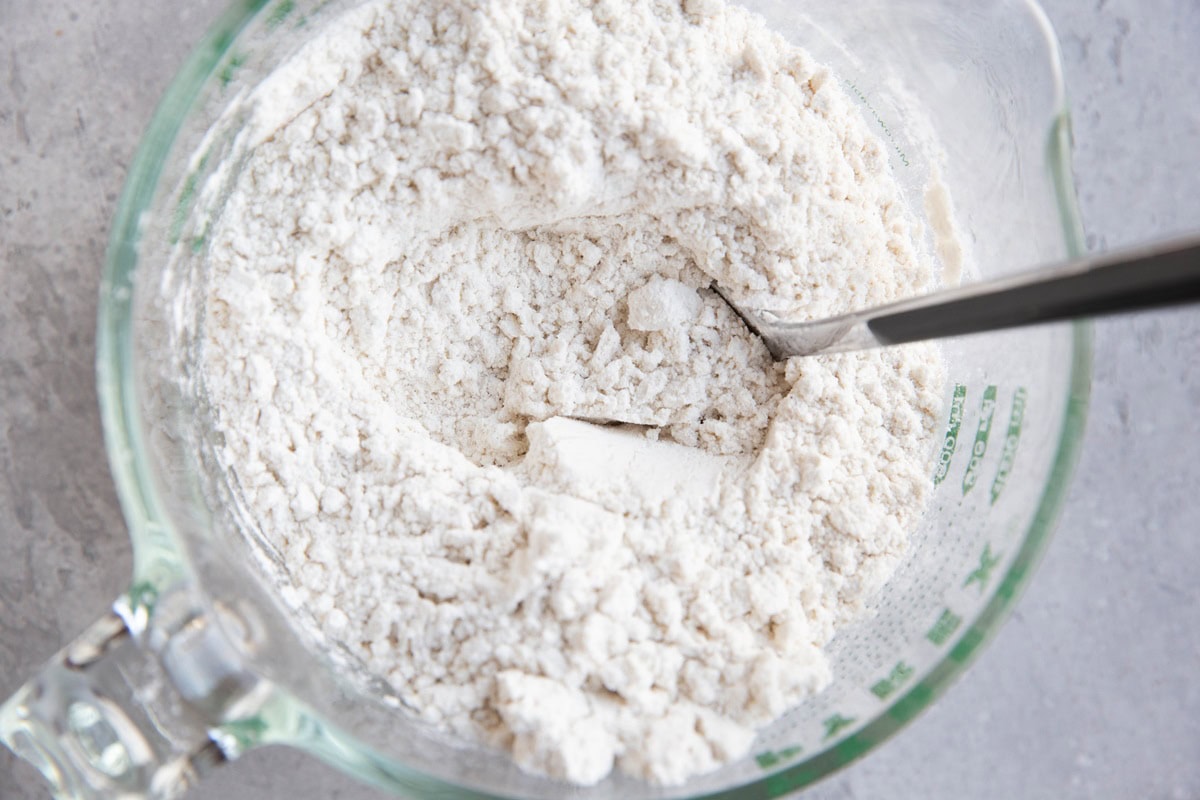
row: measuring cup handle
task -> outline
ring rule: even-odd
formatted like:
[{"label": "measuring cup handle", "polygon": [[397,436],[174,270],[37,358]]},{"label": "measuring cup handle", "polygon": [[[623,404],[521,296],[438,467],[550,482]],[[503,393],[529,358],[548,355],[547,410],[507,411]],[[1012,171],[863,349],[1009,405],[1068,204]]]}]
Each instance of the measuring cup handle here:
[{"label": "measuring cup handle", "polygon": [[239,668],[237,654],[210,615],[189,613],[169,632],[146,625],[146,615],[125,595],[114,604],[112,610],[54,657],[0,708],[0,739],[17,755],[37,768],[51,785],[54,797],[86,800],[117,797],[162,800],[178,797],[213,767],[234,756],[209,734],[234,705],[246,709],[261,693],[258,681]]}]

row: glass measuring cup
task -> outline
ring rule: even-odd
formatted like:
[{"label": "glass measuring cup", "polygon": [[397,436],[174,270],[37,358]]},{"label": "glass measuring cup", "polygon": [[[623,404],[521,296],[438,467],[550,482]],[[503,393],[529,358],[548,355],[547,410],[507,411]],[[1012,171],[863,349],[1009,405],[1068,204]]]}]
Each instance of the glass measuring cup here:
[{"label": "glass measuring cup", "polygon": [[[562,796],[563,786],[522,773],[497,754],[456,746],[406,718],[375,688],[307,637],[262,578],[256,550],[231,523],[227,509],[212,499],[204,454],[196,448],[195,408],[186,386],[187,351],[167,363],[147,356],[171,314],[186,319],[196,308],[167,267],[202,255],[205,220],[220,204],[221,169],[237,172],[238,98],[321,24],[354,2],[257,1],[233,7],[189,62],[164,100],[132,170],[114,230],[101,310],[98,375],[110,456],[134,543],[135,568],[130,590],[107,615],[0,709],[0,735],[19,753],[38,765],[64,796],[171,796],[212,766],[258,744],[281,743],[302,747],[368,780],[416,796]],[[874,602],[876,615],[838,636],[830,646],[836,683],[762,733],[752,756],[681,787],[657,790],[621,778],[572,794],[583,797],[777,796],[818,778],[872,748],[929,703],[995,628],[1044,545],[1078,443],[1090,361],[1085,328],[1066,326],[972,338],[945,346],[951,374],[943,445],[929,465],[936,493],[906,563]],[[992,0],[970,5],[915,0],[911,2],[805,3],[818,28],[782,1],[756,4],[774,27],[832,66],[890,148],[896,172],[917,207],[938,158],[926,145],[934,138],[947,149],[939,168],[951,192],[982,276],[1065,256],[1078,246],[1066,158],[1066,125],[1054,41],[1041,13],[1032,3]]]}]

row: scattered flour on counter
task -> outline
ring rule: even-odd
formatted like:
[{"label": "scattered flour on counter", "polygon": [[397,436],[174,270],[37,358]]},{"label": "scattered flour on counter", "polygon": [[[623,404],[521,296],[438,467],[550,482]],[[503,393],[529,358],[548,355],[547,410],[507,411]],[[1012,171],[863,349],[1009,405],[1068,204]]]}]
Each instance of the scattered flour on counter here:
[{"label": "scattered flour on counter", "polygon": [[822,647],[892,573],[928,495],[928,460],[944,379],[936,349],[920,347],[776,363],[709,287],[715,279],[737,300],[804,319],[894,299],[931,287],[934,264],[917,246],[923,232],[901,198],[881,145],[828,72],[749,14],[722,2],[375,0],[332,23],[258,89],[255,148],[209,238],[203,377],[221,462],[244,500],[244,513],[283,557],[291,581],[280,589],[327,640],[385,679],[412,713],[454,734],[507,750],[523,768],[588,785],[617,770],[670,785],[745,755],[757,730],[831,680]]}]

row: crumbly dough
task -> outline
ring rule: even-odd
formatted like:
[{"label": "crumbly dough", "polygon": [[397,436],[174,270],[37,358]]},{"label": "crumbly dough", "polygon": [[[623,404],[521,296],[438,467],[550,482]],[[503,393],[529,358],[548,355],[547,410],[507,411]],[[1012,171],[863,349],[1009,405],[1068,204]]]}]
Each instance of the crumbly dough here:
[{"label": "crumbly dough", "polygon": [[508,750],[522,767],[578,783],[596,783],[615,767],[651,782],[674,784],[746,754],[756,730],[831,680],[822,647],[892,573],[928,497],[928,457],[944,379],[937,350],[923,346],[778,363],[709,287],[714,280],[739,301],[804,319],[914,294],[931,286],[932,266],[878,141],[827,70],[744,11],[720,1],[372,0],[324,28],[256,91],[255,146],[208,240],[203,380],[218,457],[244,499],[246,518],[281,555],[290,576],[279,588],[305,623],[385,680],[413,713],[456,734]]}]

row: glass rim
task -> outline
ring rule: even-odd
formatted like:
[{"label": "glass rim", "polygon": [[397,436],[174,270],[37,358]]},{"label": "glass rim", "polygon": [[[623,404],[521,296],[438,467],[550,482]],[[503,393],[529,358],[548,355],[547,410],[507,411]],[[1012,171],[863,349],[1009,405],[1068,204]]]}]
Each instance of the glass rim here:
[{"label": "glass rim", "polygon": [[[189,574],[187,558],[156,495],[138,411],[132,328],[132,302],[142,215],[154,200],[162,171],[183,122],[202,90],[243,31],[273,0],[235,0],[194,48],[166,90],[145,130],[127,176],[112,225],[100,293],[97,335],[97,386],[106,450],[134,550],[134,594],[141,585],[153,590]],[[1015,558],[980,611],[930,671],[853,734],[786,767],[739,786],[697,796],[706,800],[780,797],[813,784],[865,755],[899,731],[943,694],[997,632],[1044,554],[1068,493],[1070,478],[1081,450],[1092,377],[1092,325],[1075,321],[1072,325],[1072,358],[1062,430],[1045,488]],[[391,759],[314,713],[306,733],[269,737],[272,742],[300,746],[358,778],[386,787],[425,790],[448,796],[494,798],[502,797],[451,783]],[[1045,154],[1057,199],[1065,246],[1072,257],[1085,251],[1071,170],[1070,127],[1058,40],[1039,0],[1021,0],[1041,29],[1051,65],[1056,108],[1049,126]],[[309,717],[302,701],[288,697],[294,712]]]}]

